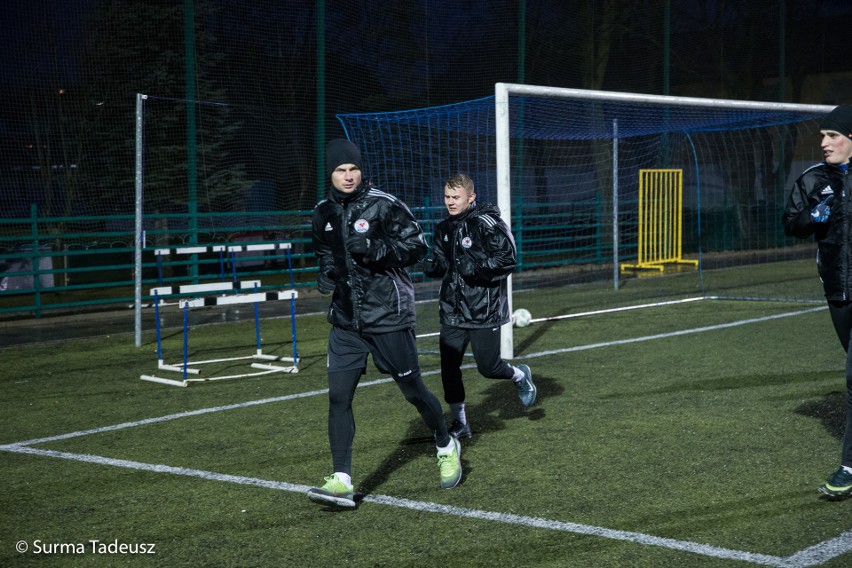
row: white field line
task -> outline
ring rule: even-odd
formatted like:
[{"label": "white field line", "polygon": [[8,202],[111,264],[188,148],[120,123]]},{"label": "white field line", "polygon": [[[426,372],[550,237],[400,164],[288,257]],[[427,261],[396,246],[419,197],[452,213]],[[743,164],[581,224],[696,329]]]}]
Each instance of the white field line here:
[{"label": "white field line", "polygon": [[[575,533],[684,551],[716,558],[739,560],[762,565],[782,567],[803,567],[816,566],[852,550],[852,531],[848,531],[836,537],[815,545],[788,557],[781,557],[728,549],[687,541],[663,538],[636,532],[620,531],[599,527],[503,513],[490,512],[425,502],[414,501],[379,495],[366,495],[363,501],[416,510],[546,529]],[[308,392],[185,412],[49,437],[41,438],[0,446],[0,451],[44,456],[161,473],[166,473],[294,492],[307,492],[309,486],[155,464],[151,464],[84,454],[79,454],[32,448],[31,445],[161,422],[209,413],[301,398],[327,393],[327,388]],[[652,340],[711,331],[810,313],[826,309],[822,307],[667,333],[528,354],[523,358],[534,358],[564,353]],[[358,387],[364,387],[391,382],[390,377],[362,383]],[[440,371],[429,371],[422,374],[433,375]]]},{"label": "white field line", "polygon": [[685,335],[714,331],[777,319],[801,315],[826,310],[825,306],[803,310],[753,318],[727,323],[646,336],[622,340],[618,340],[578,346],[524,355],[524,359],[536,358],[558,354],[635,343]]},{"label": "white field line", "polygon": [[[597,315],[642,309],[652,307],[658,307],[670,305],[680,304],[711,299],[708,297],[696,297],[677,300],[651,303],[647,304],[635,305],[582,312],[541,318],[531,319],[530,324],[548,321],[553,321]],[[432,332],[430,333],[418,334],[416,338],[436,337],[440,335],[440,332]]]},{"label": "white field line", "polygon": [[[852,543],[852,530],[848,532],[788,557],[781,557],[735,550],[704,544],[654,536],[636,532],[614,530],[601,527],[520,515],[458,507],[450,505],[404,499],[381,495],[366,495],[362,501],[422,512],[436,513],[453,516],[604,538],[682,551],[714,558],[743,561],[754,564],[784,568],[816,566],[848,551]],[[148,472],[187,476],[201,479],[303,494],[308,491],[309,486],[278,481],[219,473],[160,464],[154,464],[90,455],[39,449],[17,444],[2,446],[3,451],[63,459]]]},{"label": "white field line", "polygon": [[[227,405],[189,411],[157,417],[107,426],[19,442],[5,446],[0,444],[0,450],[4,450],[9,446],[21,446],[39,444],[96,434],[163,422],[222,411],[238,409],[265,404],[304,398],[327,393],[328,388],[306,392]],[[367,382],[359,384],[359,388],[392,381],[391,377]]]},{"label": "white field line", "polygon": [[817,566],[852,550],[852,529],[834,538],[824,541],[790,556],[785,559],[790,566],[802,567]]}]

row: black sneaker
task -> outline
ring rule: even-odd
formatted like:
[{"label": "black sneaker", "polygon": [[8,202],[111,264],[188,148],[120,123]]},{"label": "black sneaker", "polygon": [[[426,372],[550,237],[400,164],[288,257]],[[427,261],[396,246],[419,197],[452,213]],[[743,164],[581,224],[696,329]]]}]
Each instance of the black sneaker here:
[{"label": "black sneaker", "polygon": [[453,421],[448,429],[448,433],[453,437],[457,439],[468,438],[472,437],[471,429],[468,423],[463,423],[458,420],[453,420]]},{"label": "black sneaker", "polygon": [[841,466],[825,483],[818,488],[820,492],[826,495],[828,500],[842,500],[852,496],[852,474]]}]

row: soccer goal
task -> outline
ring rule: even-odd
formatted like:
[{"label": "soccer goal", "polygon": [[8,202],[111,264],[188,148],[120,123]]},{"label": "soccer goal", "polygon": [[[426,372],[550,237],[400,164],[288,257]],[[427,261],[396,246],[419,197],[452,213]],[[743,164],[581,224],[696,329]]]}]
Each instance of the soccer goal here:
[{"label": "soccer goal", "polygon": [[[442,198],[443,181],[456,171],[465,171],[474,179],[479,200],[497,203],[516,236],[519,266],[511,281],[513,309],[527,307],[534,297],[545,309],[531,309],[533,326],[542,318],[698,297],[716,297],[808,301],[821,299],[812,264],[813,246],[785,237],[779,220],[793,179],[809,165],[821,161],[817,120],[834,107],[826,106],[661,96],[497,83],[494,96],[445,106],[388,113],[338,115],[349,137],[363,148],[367,173],[378,186],[402,196],[427,228],[443,216]],[[620,274],[620,265],[639,259],[640,222],[639,201],[640,170],[673,169],[682,170],[680,257],[689,264],[676,263],[655,275]],[[504,327],[503,355],[512,356],[512,328]],[[436,290],[425,281],[418,298],[425,299]],[[418,319],[418,330],[435,322]],[[586,292],[610,289],[606,296]]]}]

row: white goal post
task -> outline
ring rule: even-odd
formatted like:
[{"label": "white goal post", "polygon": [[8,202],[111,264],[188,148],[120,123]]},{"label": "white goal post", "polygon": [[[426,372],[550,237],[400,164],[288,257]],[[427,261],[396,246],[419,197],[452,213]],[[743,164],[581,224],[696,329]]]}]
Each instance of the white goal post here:
[{"label": "white goal post", "polygon": [[[809,113],[815,115],[824,114],[834,109],[833,105],[813,105],[667,96],[552,87],[506,83],[495,83],[495,121],[497,188],[497,202],[504,220],[515,233],[516,227],[512,227],[511,172],[511,147],[512,133],[510,129],[510,96],[518,96],[559,99],[590,100],[600,102],[622,103],[628,105],[639,105],[670,108],[696,108],[769,112]],[[605,138],[599,135],[598,139],[611,141],[612,146],[612,201],[613,269],[614,289],[618,289],[619,254],[618,239],[618,167],[619,119],[612,118],[610,123],[594,125],[599,129],[609,133]],[[503,326],[501,336],[501,356],[507,360],[514,357],[512,322]],[[512,280],[510,276],[508,283],[510,313],[514,311],[512,299]],[[625,119],[629,117],[630,107],[625,107]],[[678,127],[674,126],[672,132],[676,132]]]}]

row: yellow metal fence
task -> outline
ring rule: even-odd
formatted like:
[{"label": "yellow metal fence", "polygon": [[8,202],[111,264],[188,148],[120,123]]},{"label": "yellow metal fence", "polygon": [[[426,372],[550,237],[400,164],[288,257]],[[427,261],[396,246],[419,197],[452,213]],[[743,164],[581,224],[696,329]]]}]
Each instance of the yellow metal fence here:
[{"label": "yellow metal fence", "polygon": [[666,264],[684,264],[699,265],[697,260],[682,259],[682,230],[683,169],[641,169],[639,173],[638,232],[638,245],[637,262],[633,264],[621,264],[621,271],[649,269],[663,272]]}]

